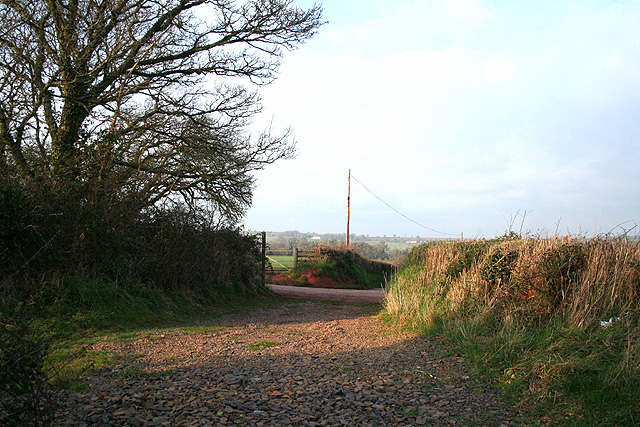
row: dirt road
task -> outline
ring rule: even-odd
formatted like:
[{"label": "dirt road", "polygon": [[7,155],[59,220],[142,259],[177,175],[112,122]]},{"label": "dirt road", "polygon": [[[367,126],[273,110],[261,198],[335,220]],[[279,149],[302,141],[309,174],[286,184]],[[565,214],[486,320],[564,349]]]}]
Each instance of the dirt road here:
[{"label": "dirt road", "polygon": [[269,284],[268,287],[275,293],[284,297],[289,298],[303,300],[318,300],[333,301],[352,302],[375,303],[379,303],[383,302],[385,295],[383,289],[361,290],[322,288],[301,287],[293,286],[275,285]]},{"label": "dirt road", "polygon": [[307,426],[482,426],[509,427],[522,425],[516,413],[505,408],[494,391],[469,376],[467,362],[454,354],[443,352],[444,346],[436,339],[394,329],[380,321],[376,314],[380,306],[369,304],[331,303],[288,300],[269,307],[253,308],[217,319],[205,324],[139,332],[137,336],[107,337],[86,348],[114,362],[89,377],[87,390],[60,393],[61,406],[55,421],[56,426],[129,426],[150,427],[173,426]]},{"label": "dirt road", "polygon": [[150,427],[173,426],[254,426],[308,427],[331,426],[483,426],[510,427],[523,425],[517,413],[506,408],[495,391],[471,375],[465,359],[447,351],[439,339],[397,329],[382,322],[377,313],[384,296],[382,289],[364,291],[310,288],[272,285],[271,290],[287,298],[266,307],[254,307],[195,325],[142,331],[104,338],[87,347],[87,352],[94,352],[112,363],[87,377],[87,390],[58,392],[60,405],[55,422],[56,426],[129,426]]}]

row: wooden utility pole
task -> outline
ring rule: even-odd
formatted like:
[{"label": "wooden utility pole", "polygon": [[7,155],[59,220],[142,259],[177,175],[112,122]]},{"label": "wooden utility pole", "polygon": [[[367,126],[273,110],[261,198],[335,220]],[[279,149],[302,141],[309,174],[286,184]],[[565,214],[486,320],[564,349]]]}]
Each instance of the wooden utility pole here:
[{"label": "wooden utility pole", "polygon": [[264,230],[261,234],[262,241],[261,244],[261,251],[262,255],[261,262],[261,266],[260,283],[263,288],[265,287],[266,275],[265,270],[266,272],[266,233]]},{"label": "wooden utility pole", "polygon": [[348,179],[348,187],[347,208],[347,218],[346,239],[346,245],[348,248],[350,241],[350,187],[351,175],[350,170],[349,168]]}]

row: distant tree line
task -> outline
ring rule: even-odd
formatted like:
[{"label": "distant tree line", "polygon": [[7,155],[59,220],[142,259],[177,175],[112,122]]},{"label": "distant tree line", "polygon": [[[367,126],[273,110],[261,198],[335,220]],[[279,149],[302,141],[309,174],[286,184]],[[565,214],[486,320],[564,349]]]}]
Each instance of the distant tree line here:
[{"label": "distant tree line", "polygon": [[[345,241],[336,239],[342,235],[336,234],[324,234],[320,235],[296,232],[294,231],[267,235],[269,249],[276,251],[291,251],[295,248],[302,250],[310,250],[319,245],[326,246],[343,246]],[[349,246],[361,256],[370,260],[386,261],[398,263],[405,259],[410,249],[390,249],[389,245],[382,241],[371,243],[363,241],[353,241]]]}]

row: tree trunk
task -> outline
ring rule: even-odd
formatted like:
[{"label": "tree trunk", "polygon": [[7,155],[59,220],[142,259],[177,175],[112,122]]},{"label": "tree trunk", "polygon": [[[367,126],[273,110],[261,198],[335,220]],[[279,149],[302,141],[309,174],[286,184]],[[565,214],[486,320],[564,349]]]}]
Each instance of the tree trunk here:
[{"label": "tree trunk", "polygon": [[82,124],[88,115],[87,108],[81,101],[80,90],[67,89],[65,93],[67,97],[61,113],[60,123],[55,136],[52,140],[52,166],[54,181],[59,185],[63,185],[76,181],[79,175],[78,140]]}]

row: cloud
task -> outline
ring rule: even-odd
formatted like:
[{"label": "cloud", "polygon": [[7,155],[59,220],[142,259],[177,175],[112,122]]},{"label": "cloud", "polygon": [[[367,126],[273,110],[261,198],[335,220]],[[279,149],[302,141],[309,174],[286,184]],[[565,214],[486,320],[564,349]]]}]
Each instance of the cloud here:
[{"label": "cloud", "polygon": [[[278,127],[293,124],[301,153],[297,160],[274,165],[257,178],[260,186],[249,223],[259,223],[257,212],[278,211],[266,206],[279,183],[286,183],[287,193],[276,197],[287,209],[289,222],[300,215],[306,225],[315,216],[320,222],[341,227],[347,169],[351,167],[358,178],[391,204],[435,227],[462,229],[468,234],[502,232],[506,218],[520,210],[534,211],[528,218],[534,228],[550,228],[561,216],[565,225],[574,229],[632,219],[640,209],[638,157],[640,100],[640,5],[632,2],[579,2],[507,3],[464,1],[423,1],[374,2],[363,19],[341,15],[338,25],[325,27],[309,45],[285,57],[280,81],[264,90],[265,109]],[[375,216],[386,209],[374,198],[362,192],[362,208],[372,213],[365,232],[369,234],[393,226],[415,236],[412,224],[389,223],[385,213],[376,224]],[[343,3],[324,2],[329,13],[339,13]],[[320,204],[324,213],[313,214]]]},{"label": "cloud", "polygon": [[438,17],[438,21],[442,22],[448,32],[469,31],[476,31],[490,21],[495,15],[494,11],[487,2],[474,0],[445,0],[441,1],[433,2],[432,15]]}]

